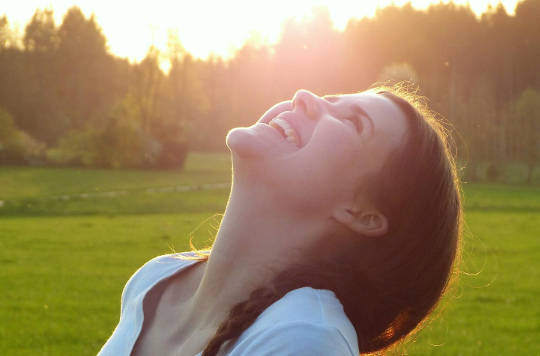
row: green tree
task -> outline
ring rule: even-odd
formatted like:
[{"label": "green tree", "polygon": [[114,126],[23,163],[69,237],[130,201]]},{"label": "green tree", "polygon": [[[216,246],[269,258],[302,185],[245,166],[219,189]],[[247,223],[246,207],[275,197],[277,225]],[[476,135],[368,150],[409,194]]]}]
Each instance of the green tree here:
[{"label": "green tree", "polygon": [[107,49],[105,37],[96,22],[94,16],[87,19],[79,8],[73,7],[68,10],[58,31],[59,41],[58,53],[59,77],[58,92],[63,101],[60,103],[65,115],[69,118],[71,127],[80,128],[86,125],[87,121],[103,117],[123,95],[115,92],[115,64]]},{"label": "green tree", "polygon": [[181,58],[176,58],[171,61],[171,69],[167,79],[166,88],[167,92],[165,113],[167,114],[163,117],[162,128],[159,137],[161,142],[191,142],[191,136],[195,136],[199,135],[200,121],[204,118],[212,119],[206,116],[208,112],[209,103],[208,98],[204,90],[200,71],[201,67],[199,62],[194,60],[190,55],[185,55]]},{"label": "green tree", "polygon": [[[517,5],[515,15],[509,15],[503,6],[491,7],[478,19],[469,7],[448,3],[433,4],[425,11],[416,10],[409,4],[379,9],[373,18],[351,19],[343,33],[335,30],[327,10],[320,8],[302,20],[286,20],[278,43],[269,46],[252,37],[228,60],[212,57],[204,61],[194,59],[187,53],[174,33],[170,37],[168,54],[171,69],[166,75],[159,66],[165,55],[151,48],[143,61],[135,64],[113,56],[108,52],[106,40],[93,15],[87,18],[78,7],[69,8],[59,28],[54,24],[52,10],[37,10],[25,29],[24,39],[14,39],[6,16],[0,18],[0,105],[11,113],[16,128],[49,143],[49,147],[75,147],[78,141],[103,145],[103,152],[79,161],[111,166],[148,166],[177,167],[187,149],[187,140],[198,149],[223,149],[225,133],[234,126],[252,124],[264,110],[277,101],[290,98],[298,88],[305,88],[323,94],[363,90],[378,80],[414,79],[421,93],[429,98],[431,107],[452,122],[463,139],[461,154],[468,152],[470,167],[488,161],[515,159],[533,161],[525,149],[524,137],[525,117],[521,116],[531,101],[525,89],[540,90],[540,42],[539,31],[540,0],[523,0]],[[72,144],[57,144],[69,135]],[[126,150],[142,155],[142,160],[132,157]]]},{"label": "green tree", "polygon": [[123,100],[116,104],[114,108],[107,114],[107,118],[100,126],[89,123],[84,127],[73,130],[59,140],[58,146],[47,151],[47,159],[54,164],[114,168],[142,168],[152,166],[159,153],[160,145],[141,129],[141,115],[136,97],[128,94]]},{"label": "green tree", "polygon": [[39,159],[43,149],[43,145],[24,132],[18,129],[15,124],[12,117],[8,112],[1,108],[0,109],[0,164],[25,164],[35,159]]},{"label": "green tree", "polygon": [[26,84],[24,80],[24,76],[26,69],[24,54],[16,45],[17,41],[15,41],[13,32],[10,29],[8,20],[5,15],[0,18],[0,106],[4,108],[14,116],[14,119],[18,119],[18,114],[24,106],[21,99],[23,98],[23,88]]},{"label": "green tree", "polygon": [[527,163],[528,167],[527,182],[532,183],[532,173],[538,159],[540,146],[540,90],[529,88],[521,93],[515,104],[516,116],[517,121],[516,128],[518,128],[521,145],[520,145],[522,156]]},{"label": "green tree", "polygon": [[24,37],[23,41],[25,49],[29,52],[34,53],[52,53],[57,49],[58,43],[58,38],[57,29],[54,22],[54,15],[52,10],[36,10],[30,22],[26,25]]},{"label": "green tree", "polygon": [[9,44],[10,36],[8,21],[7,17],[5,15],[1,17],[0,18],[0,50],[4,48]]},{"label": "green tree", "polygon": [[165,81],[165,77],[159,66],[160,58],[160,52],[153,46],[149,48],[145,58],[140,63],[135,66],[134,74],[133,93],[137,99],[139,108],[141,115],[141,126],[144,131],[151,134],[154,124],[161,119],[162,115],[163,94]]},{"label": "green tree", "polygon": [[187,137],[192,148],[202,150],[226,150],[224,139],[230,125],[231,100],[229,100],[231,81],[231,77],[226,64],[221,58],[211,56],[207,61],[199,63],[199,74],[203,90],[209,106],[207,112],[195,121],[188,123]]},{"label": "green tree", "polygon": [[540,33],[540,0],[525,0],[518,3],[515,10],[515,30],[513,39],[518,46],[518,51],[519,55],[517,64],[519,69],[518,74],[519,85],[522,90],[529,87],[540,88],[540,71],[538,65],[540,62],[540,36],[537,35]]},{"label": "green tree", "polygon": [[58,104],[60,100],[57,89],[59,70],[57,53],[59,41],[57,28],[54,22],[54,16],[52,10],[41,10],[37,9],[31,20],[26,26],[23,41],[25,52],[24,59],[25,71],[23,75],[24,83],[22,100],[24,101],[18,116],[18,121],[23,129],[35,136],[47,142],[52,143],[65,133],[69,125]]}]

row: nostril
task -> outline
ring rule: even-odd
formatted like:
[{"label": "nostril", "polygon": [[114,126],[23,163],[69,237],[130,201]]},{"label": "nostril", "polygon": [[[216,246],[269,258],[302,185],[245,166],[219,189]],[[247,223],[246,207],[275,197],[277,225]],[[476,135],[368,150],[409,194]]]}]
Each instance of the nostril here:
[{"label": "nostril", "polygon": [[295,109],[297,108],[302,111],[309,117],[313,116],[317,110],[316,107],[317,105],[316,100],[316,96],[310,92],[306,90],[300,90],[296,92],[296,93],[293,99],[293,108]]},{"label": "nostril", "polygon": [[305,102],[301,98],[297,98],[299,99],[295,100],[294,105],[295,109],[297,107],[305,113],[307,113],[307,106]]}]

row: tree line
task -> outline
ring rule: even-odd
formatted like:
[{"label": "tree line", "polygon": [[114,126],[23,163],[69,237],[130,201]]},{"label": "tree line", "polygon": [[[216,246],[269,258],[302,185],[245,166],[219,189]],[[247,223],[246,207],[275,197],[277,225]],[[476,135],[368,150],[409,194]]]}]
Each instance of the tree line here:
[{"label": "tree line", "polygon": [[[0,163],[39,163],[109,167],[181,167],[188,150],[223,150],[225,133],[232,127],[250,125],[271,105],[278,101],[288,99],[301,87],[321,95],[362,91],[376,82],[390,83],[405,80],[415,83],[421,94],[429,98],[431,107],[452,123],[461,158],[467,160],[474,180],[474,168],[480,162],[527,161],[532,170],[538,159],[540,123],[540,0],[526,0],[518,3],[514,15],[509,15],[502,5],[490,7],[478,18],[469,7],[448,3],[435,4],[424,10],[416,10],[410,4],[380,8],[373,18],[351,19],[344,31],[336,31],[326,8],[315,9],[309,18],[285,21],[279,42],[270,45],[248,40],[228,61],[214,55],[205,60],[195,59],[183,49],[177,37],[171,36],[168,51],[160,52],[152,46],[143,60],[135,64],[109,53],[105,36],[93,17],[86,17],[77,6],[69,9],[59,25],[55,24],[52,10],[37,10],[27,25],[22,40],[14,36],[6,16],[0,19]],[[160,69],[160,57],[170,61],[170,69],[167,74]]]}]

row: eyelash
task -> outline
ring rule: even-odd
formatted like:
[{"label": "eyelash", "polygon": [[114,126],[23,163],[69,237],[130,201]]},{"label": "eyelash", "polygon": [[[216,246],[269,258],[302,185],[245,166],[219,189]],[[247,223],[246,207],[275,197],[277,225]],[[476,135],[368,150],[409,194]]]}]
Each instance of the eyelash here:
[{"label": "eyelash", "polygon": [[[363,128],[363,126],[360,117],[357,115],[353,115],[353,116],[345,118],[345,120],[347,120],[351,121],[354,125],[358,133],[362,132]],[[322,97],[326,100],[331,103],[333,103],[337,102],[338,98],[333,96],[329,96],[325,97]]]},{"label": "eyelash", "polygon": [[356,128],[357,132],[359,132],[359,134],[362,130],[363,129],[361,121],[359,117],[355,115],[356,116],[351,116],[344,119],[352,122]]},{"label": "eyelash", "polygon": [[335,103],[338,99],[335,97],[325,97],[323,98],[329,102],[334,103]]}]

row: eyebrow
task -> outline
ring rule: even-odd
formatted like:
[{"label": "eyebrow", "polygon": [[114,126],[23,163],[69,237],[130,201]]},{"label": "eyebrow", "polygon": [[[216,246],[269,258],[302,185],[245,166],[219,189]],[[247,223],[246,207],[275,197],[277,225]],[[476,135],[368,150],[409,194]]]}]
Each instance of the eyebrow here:
[{"label": "eyebrow", "polygon": [[[374,121],[360,105],[357,104],[353,106],[353,111],[357,114],[359,114],[364,117],[368,120],[371,127],[371,131],[373,134],[374,130]],[[334,103],[340,100],[340,97],[335,95],[327,95],[329,96],[324,96],[323,99],[327,100],[330,102]]]}]

